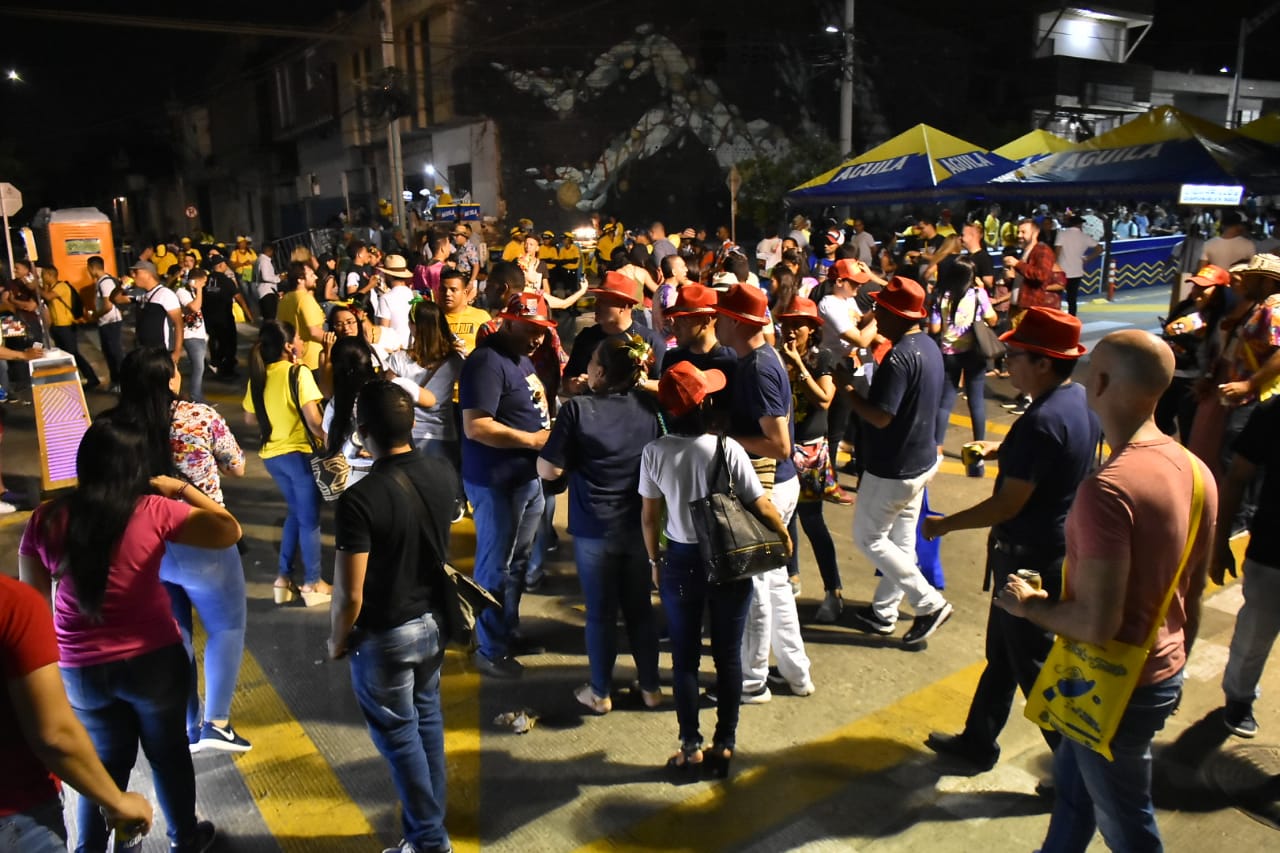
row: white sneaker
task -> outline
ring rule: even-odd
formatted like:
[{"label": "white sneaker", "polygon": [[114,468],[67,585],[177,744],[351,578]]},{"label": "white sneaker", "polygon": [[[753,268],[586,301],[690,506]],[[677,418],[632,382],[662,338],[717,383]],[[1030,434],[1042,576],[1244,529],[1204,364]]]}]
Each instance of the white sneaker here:
[{"label": "white sneaker", "polygon": [[843,610],[843,599],[831,592],[827,592],[816,613],[814,619],[815,622],[823,624],[834,624]]},{"label": "white sneaker", "polygon": [[4,501],[0,501],[0,515],[5,515],[17,512],[17,507],[10,503]]},{"label": "white sneaker", "polygon": [[817,689],[812,681],[808,681],[803,685],[799,687],[794,685],[790,685],[791,694],[798,697],[805,697],[813,695]]}]

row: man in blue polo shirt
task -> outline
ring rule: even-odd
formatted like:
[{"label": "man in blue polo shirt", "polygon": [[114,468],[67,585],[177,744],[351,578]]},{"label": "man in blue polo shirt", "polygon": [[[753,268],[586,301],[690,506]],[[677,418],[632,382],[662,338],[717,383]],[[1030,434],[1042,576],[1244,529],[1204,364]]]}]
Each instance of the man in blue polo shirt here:
[{"label": "man in blue polo shirt", "polygon": [[548,329],[555,327],[542,296],[529,292],[513,295],[498,317],[503,321],[501,329],[484,338],[466,361],[460,378],[459,401],[463,419],[462,474],[466,495],[472,506],[477,538],[474,579],[504,603],[501,615],[487,609],[478,620],[475,662],[481,673],[496,678],[518,678],[524,669],[513,656],[520,602],[525,586],[525,571],[544,504],[543,489],[536,470],[537,455],[549,436],[550,419],[547,393],[529,356],[539,348]]},{"label": "man in blue polo shirt", "polygon": [[925,579],[918,565],[915,550],[916,529],[925,487],[937,471],[939,459],[930,424],[934,424],[941,399],[944,369],[938,345],[921,330],[920,321],[926,317],[924,288],[911,278],[895,277],[873,297],[878,332],[894,344],[873,377],[868,398],[851,391],[852,410],[864,423],[865,472],[859,483],[853,534],[854,541],[882,575],[870,606],[853,611],[854,628],[886,636],[893,633],[904,596],[915,612],[913,624],[902,639],[905,645],[921,644],[951,616],[953,606]]},{"label": "man in blue polo shirt", "polygon": [[[790,381],[778,353],[768,344],[763,333],[768,324],[766,295],[760,288],[747,284],[735,284],[719,297],[716,307],[718,335],[739,355],[730,386],[730,433],[747,451],[784,524],[788,524],[799,499],[799,482],[792,458],[794,427]],[[771,646],[778,663],[779,673],[794,695],[807,696],[814,692],[791,585],[785,564],[753,577],[753,595],[743,639],[743,704],[759,704],[770,700],[768,660]]]},{"label": "man in blue polo shirt", "polygon": [[[956,530],[990,527],[984,590],[1003,588],[1002,580],[1021,569],[1038,572],[1051,600],[1058,600],[1066,548],[1065,521],[1077,489],[1096,461],[1101,428],[1097,415],[1088,407],[1085,389],[1069,380],[1084,349],[1080,344],[1081,322],[1075,317],[1055,309],[1030,307],[1017,329],[1002,336],[1010,348],[1007,361],[1013,386],[1033,399],[1026,412],[1015,421],[1003,442],[981,442],[984,458],[998,459],[999,471],[991,498],[950,516],[925,519],[923,533],[931,539]],[[955,735],[933,731],[925,743],[937,753],[985,769],[995,765],[1000,751],[997,738],[1007,721],[1016,688],[1028,695],[1053,644],[1053,633],[995,606],[994,593],[987,626],[985,667],[972,700],[964,730]],[[1052,751],[1061,739],[1056,732],[1041,731]]]}]

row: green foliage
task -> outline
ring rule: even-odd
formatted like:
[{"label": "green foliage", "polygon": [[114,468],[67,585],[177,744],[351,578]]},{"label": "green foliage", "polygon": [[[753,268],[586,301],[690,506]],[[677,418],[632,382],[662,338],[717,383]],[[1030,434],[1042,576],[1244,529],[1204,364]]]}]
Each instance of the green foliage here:
[{"label": "green foliage", "polygon": [[761,228],[780,221],[783,217],[785,194],[793,188],[834,167],[841,162],[837,144],[824,136],[810,136],[793,142],[792,150],[784,157],[779,159],[757,157],[737,163],[742,180],[738,198],[740,220],[750,221]]}]

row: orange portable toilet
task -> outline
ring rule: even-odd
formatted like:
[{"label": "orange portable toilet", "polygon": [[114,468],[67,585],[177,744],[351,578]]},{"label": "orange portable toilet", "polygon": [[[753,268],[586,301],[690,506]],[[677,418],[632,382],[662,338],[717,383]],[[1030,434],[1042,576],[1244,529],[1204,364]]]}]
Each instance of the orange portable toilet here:
[{"label": "orange portable toilet", "polygon": [[52,211],[46,224],[50,263],[57,268],[60,278],[77,288],[85,305],[91,308],[95,303],[94,283],[87,271],[87,260],[96,255],[103,259],[107,273],[118,278],[116,257],[111,219],[95,208],[71,208]]}]

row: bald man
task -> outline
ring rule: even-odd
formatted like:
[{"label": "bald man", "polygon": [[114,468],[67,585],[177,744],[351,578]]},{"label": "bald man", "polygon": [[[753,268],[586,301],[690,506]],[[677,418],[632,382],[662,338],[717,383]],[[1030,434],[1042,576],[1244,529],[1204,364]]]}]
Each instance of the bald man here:
[{"label": "bald man", "polygon": [[[1151,741],[1180,702],[1184,667],[1199,627],[1199,608],[1212,548],[1217,510],[1217,491],[1208,468],[1160,431],[1154,422],[1155,405],[1173,377],[1174,361],[1169,347],[1147,332],[1128,330],[1110,334],[1096,346],[1086,380],[1088,404],[1098,415],[1113,452],[1102,468],[1082,481],[1066,523],[1067,549],[1061,602],[1010,574],[996,605],[1064,637],[1101,645],[1113,639],[1141,647],[1150,633],[1154,617],[1171,585],[1176,591],[1111,745],[1115,760],[1110,762],[1090,749],[1064,737],[1054,756],[1055,802],[1043,850],[1084,851],[1097,828],[1112,850],[1156,851],[1163,850],[1151,799]],[[1205,503],[1197,529],[1191,530],[1192,465],[1200,467]],[[1189,537],[1196,538],[1185,572],[1178,574],[1182,551]]]}]

